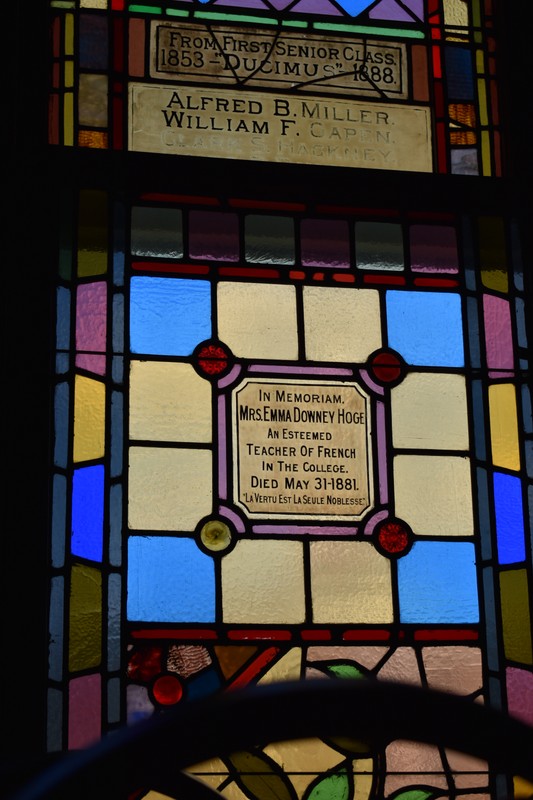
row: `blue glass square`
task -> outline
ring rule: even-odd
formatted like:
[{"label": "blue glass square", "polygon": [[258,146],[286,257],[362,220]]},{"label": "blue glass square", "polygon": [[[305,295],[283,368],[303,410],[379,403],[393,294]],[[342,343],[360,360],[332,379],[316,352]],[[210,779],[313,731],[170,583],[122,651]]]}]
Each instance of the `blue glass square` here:
[{"label": "blue glass square", "polygon": [[135,353],[170,355],[190,355],[197,344],[211,337],[211,294],[209,282],[199,280],[137,276],[131,279],[130,338],[131,351]]},{"label": "blue glass square", "polygon": [[200,623],[213,622],[215,618],[215,580],[213,559],[200,551],[193,539],[153,536],[135,536],[130,538],[128,548],[128,589],[127,610],[128,620],[151,622]]},{"label": "blue glass square", "polygon": [[400,618],[402,623],[430,624],[451,624],[478,623],[479,614],[474,545],[468,542],[455,542],[417,541],[408,554],[398,560],[398,579]]},{"label": "blue glass square", "polygon": [[464,352],[460,295],[453,293],[387,291],[386,297],[388,340],[388,346],[400,353],[407,363],[415,365],[458,367],[464,366]]}]

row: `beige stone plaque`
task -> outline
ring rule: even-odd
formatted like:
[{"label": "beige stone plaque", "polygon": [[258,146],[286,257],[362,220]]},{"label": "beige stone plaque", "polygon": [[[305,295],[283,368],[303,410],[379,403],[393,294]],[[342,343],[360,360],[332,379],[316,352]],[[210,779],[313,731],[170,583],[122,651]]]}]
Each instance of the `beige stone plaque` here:
[{"label": "beige stone plaque", "polygon": [[248,379],[233,391],[233,428],[234,502],[251,517],[286,518],[314,517],[323,520],[358,520],[373,506],[370,435],[370,399],[357,384],[319,381]]},{"label": "beige stone plaque", "polygon": [[394,170],[428,172],[432,171],[432,153],[429,108],[315,96],[298,96],[204,87],[131,83],[129,89],[129,149],[135,151],[193,156]]},{"label": "beige stone plaque", "polygon": [[397,99],[407,98],[407,58],[405,44],[349,38],[331,38],[308,33],[252,28],[152,21],[150,73],[152,77],[193,82],[239,85],[252,88],[258,86],[306,92],[338,93]]}]

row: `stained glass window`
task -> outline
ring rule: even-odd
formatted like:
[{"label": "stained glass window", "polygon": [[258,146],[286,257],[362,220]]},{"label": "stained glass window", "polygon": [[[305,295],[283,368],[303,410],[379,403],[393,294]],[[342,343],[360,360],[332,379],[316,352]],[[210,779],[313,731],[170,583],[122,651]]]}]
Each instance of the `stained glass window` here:
[{"label": "stained glass window", "polygon": [[[522,210],[505,204],[500,193],[508,171],[501,109],[498,18],[490,0],[197,1],[49,0],[52,57],[47,130],[52,151],[77,160],[79,173],[62,181],[57,277],[51,487],[47,750],[52,753],[86,747],[112,731],[198,697],[249,685],[312,677],[393,680],[454,692],[533,722],[531,511],[532,431],[527,321],[531,283],[522,251]],[[311,757],[297,745],[271,745],[196,768],[229,798],[264,799],[263,789],[246,774],[277,775],[288,797],[373,797],[378,774],[383,796],[510,796],[512,776],[495,780],[486,765],[434,747],[396,741],[381,755],[344,742],[314,742]]]}]

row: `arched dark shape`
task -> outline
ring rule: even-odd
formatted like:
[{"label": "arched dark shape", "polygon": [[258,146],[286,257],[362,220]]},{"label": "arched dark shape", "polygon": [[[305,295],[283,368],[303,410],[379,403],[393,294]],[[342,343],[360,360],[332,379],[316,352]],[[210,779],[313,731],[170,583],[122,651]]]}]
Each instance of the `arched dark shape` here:
[{"label": "arched dark shape", "polygon": [[183,704],[147,721],[119,731],[90,749],[67,755],[13,796],[11,800],[95,800],[125,800],[143,786],[190,800],[208,800],[213,791],[181,774],[181,770],[207,759],[261,744],[308,737],[349,736],[362,737],[379,748],[397,739],[407,739],[447,747],[488,761],[493,769],[533,781],[533,728],[515,719],[459,696],[398,684],[360,680],[309,680],[238,690]]}]

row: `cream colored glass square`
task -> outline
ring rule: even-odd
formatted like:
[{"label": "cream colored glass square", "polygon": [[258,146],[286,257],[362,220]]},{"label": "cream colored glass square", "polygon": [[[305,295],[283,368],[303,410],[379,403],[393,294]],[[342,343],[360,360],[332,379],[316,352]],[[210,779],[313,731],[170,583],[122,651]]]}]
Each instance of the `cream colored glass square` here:
[{"label": "cream colored glass square", "polygon": [[235,283],[219,283],[217,295],[218,307],[218,335],[221,341],[228,345],[236,357],[282,359],[295,360],[298,356],[298,349],[295,287],[272,284]]},{"label": "cream colored glass square", "polygon": [[223,622],[228,623],[253,624],[281,624],[302,623],[305,618],[305,608],[302,542],[292,541],[262,541],[240,540],[234,550],[222,559],[222,590]]},{"label": "cream colored glass square", "polygon": [[401,448],[424,448],[442,450],[467,450],[469,445],[466,389],[464,377],[460,375],[425,373],[413,373],[406,376],[405,380],[391,391],[392,432],[394,446]]},{"label": "cream colored glass square", "polygon": [[305,345],[307,360],[364,362],[373,351],[382,346],[380,318],[379,294],[376,290],[321,287],[304,287],[303,292]]},{"label": "cream colored glass square", "polygon": [[328,624],[343,623],[349,624],[368,623],[391,623],[393,618],[390,566],[389,560],[385,558],[368,542],[358,542],[325,541],[310,543],[311,586],[314,623]]},{"label": "cream colored glass square", "polygon": [[211,495],[212,455],[210,450],[200,450],[157,447],[131,447],[129,454],[129,490],[128,523],[130,529],[143,530],[159,530],[190,531],[194,530],[199,520],[211,512]]},{"label": "cream colored glass square", "polygon": [[183,363],[148,361],[132,361],[130,371],[130,410],[129,417],[131,438],[162,441],[210,442],[212,438],[212,426],[211,388],[210,383],[198,375],[192,366]]},{"label": "cream colored glass square", "polygon": [[416,535],[473,536],[473,518],[470,461],[467,457],[447,456],[399,455],[394,460],[394,487],[396,506],[396,515],[409,524]]}]

